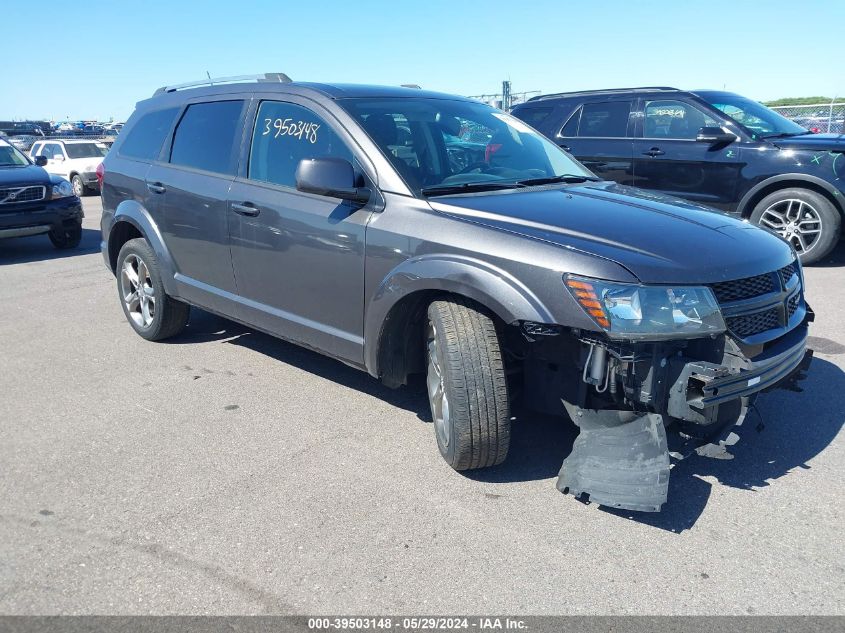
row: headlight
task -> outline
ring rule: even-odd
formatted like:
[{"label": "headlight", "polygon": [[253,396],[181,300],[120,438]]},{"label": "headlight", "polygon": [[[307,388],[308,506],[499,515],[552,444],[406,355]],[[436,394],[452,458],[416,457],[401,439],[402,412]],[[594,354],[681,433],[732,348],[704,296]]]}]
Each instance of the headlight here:
[{"label": "headlight", "polygon": [[612,338],[629,339],[648,339],[693,338],[724,332],[726,327],[715,297],[708,287],[644,286],[609,282],[566,275],[565,282],[570,292],[595,323],[599,326]]},{"label": "headlight", "polygon": [[69,197],[73,195],[73,190],[71,185],[68,181],[64,180],[52,186],[52,197],[53,199]]}]

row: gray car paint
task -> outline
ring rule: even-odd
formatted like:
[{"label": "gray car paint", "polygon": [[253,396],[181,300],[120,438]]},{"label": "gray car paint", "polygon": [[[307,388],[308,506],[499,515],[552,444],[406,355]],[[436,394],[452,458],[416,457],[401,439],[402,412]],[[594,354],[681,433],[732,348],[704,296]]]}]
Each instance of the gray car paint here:
[{"label": "gray car paint", "polygon": [[[127,128],[146,110],[227,96],[296,99],[311,106],[341,132],[362,164],[365,177],[379,192],[365,208],[355,210],[335,199],[272,189],[244,179],[244,160],[230,192],[226,176],[211,187],[162,161],[154,161],[149,171],[170,188],[213,196],[215,205],[255,198],[268,211],[258,227],[227,216],[236,282],[233,290],[223,270],[226,257],[219,215],[214,218],[216,230],[194,226],[195,239],[167,231],[167,216],[145,187],[143,164],[120,156],[121,135],[105,160],[103,253],[113,267],[114,246],[109,244],[115,222],[130,222],[154,246],[168,292],[192,303],[316,349],[379,376],[378,352],[385,321],[398,304],[416,292],[456,291],[489,306],[504,322],[529,321],[552,322],[589,331],[598,329],[563,287],[562,274],[570,273],[623,282],[696,283],[745,277],[774,270],[792,260],[788,245],[763,230],[697,210],[687,203],[608,184],[562,185],[492,194],[454,196],[428,201],[414,197],[380,151],[335,100],[388,91],[408,98],[439,95],[411,89],[382,89],[293,84],[217,86],[170,93],[140,103]],[[192,211],[172,209],[172,220],[188,220]],[[247,152],[251,129],[244,130],[240,156]],[[203,278],[202,264],[205,260],[213,271]],[[189,260],[183,250],[186,246],[197,247]],[[339,223],[351,230],[341,233]]]}]

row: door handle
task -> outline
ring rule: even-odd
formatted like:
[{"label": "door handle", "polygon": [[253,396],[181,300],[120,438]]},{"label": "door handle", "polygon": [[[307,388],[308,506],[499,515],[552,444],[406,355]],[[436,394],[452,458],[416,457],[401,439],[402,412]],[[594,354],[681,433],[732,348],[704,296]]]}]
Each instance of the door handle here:
[{"label": "door handle", "polygon": [[569,146],[565,144],[560,144],[560,146],[563,150],[567,152],[571,152],[570,146]]},{"label": "door handle", "polygon": [[652,157],[660,156],[665,154],[665,151],[661,150],[657,147],[652,147],[651,149],[645,152],[643,152],[643,155],[651,156]]},{"label": "door handle", "polygon": [[239,204],[237,203],[231,203],[231,208],[234,212],[244,216],[250,217],[254,217],[259,216],[260,210],[251,203],[249,202]]},{"label": "door handle", "polygon": [[146,185],[149,191],[158,194],[162,194],[166,192],[166,187],[159,182],[154,183],[147,183]]}]

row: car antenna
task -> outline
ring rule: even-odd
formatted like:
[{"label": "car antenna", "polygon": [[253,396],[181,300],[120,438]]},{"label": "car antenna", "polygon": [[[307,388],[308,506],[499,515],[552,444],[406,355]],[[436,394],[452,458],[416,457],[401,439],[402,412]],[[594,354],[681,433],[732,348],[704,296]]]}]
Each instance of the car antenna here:
[{"label": "car antenna", "polygon": [[213,80],[211,76],[209,71],[207,69],[206,73],[209,80],[210,85],[214,85]]}]

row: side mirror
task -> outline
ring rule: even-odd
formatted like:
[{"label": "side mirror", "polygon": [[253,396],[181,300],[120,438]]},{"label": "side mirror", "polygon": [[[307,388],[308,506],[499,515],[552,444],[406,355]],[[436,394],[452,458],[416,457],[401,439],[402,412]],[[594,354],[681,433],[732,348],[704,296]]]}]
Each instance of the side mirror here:
[{"label": "side mirror", "polygon": [[42,167],[46,166],[48,161],[47,157],[44,155],[40,155],[35,158],[35,165]]},{"label": "side mirror", "polygon": [[721,127],[702,127],[699,131],[695,141],[706,143],[713,145],[717,145],[728,144],[733,142],[738,138],[733,134],[726,132]]},{"label": "side mirror", "polygon": [[327,157],[323,158],[304,159],[299,162],[295,176],[297,190],[310,193],[338,198],[364,204],[369,200],[371,193],[369,189],[356,186],[356,178],[353,166],[350,162],[344,159]]}]

